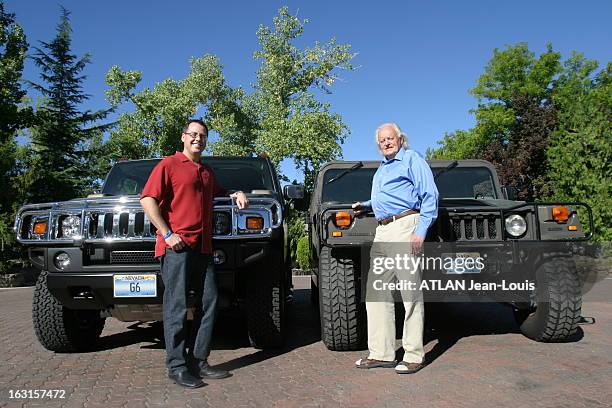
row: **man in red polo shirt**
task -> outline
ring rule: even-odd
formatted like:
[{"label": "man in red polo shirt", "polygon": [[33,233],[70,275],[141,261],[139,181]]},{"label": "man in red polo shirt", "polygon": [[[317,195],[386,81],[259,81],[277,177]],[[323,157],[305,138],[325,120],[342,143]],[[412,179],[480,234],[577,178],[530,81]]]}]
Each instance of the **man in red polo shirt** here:
[{"label": "man in red polo shirt", "polygon": [[[141,194],[140,202],[146,214],[157,229],[155,256],[161,258],[162,277],[165,288],[163,298],[163,319],[166,350],[166,362],[169,377],[179,385],[190,388],[197,388],[204,385],[201,379],[189,373],[187,347],[191,357],[196,360],[200,377],[212,379],[224,378],[230,375],[227,371],[212,368],[207,362],[217,302],[217,290],[212,260],[212,224],[213,198],[228,194],[217,182],[211,168],[200,163],[201,153],[206,146],[208,129],[202,120],[189,120],[182,133],[183,150],[165,158],[154,168]],[[196,306],[191,333],[186,333],[188,289],[194,289],[202,303]],[[236,192],[230,195],[235,198],[238,208],[245,208],[249,203],[244,193]]]}]

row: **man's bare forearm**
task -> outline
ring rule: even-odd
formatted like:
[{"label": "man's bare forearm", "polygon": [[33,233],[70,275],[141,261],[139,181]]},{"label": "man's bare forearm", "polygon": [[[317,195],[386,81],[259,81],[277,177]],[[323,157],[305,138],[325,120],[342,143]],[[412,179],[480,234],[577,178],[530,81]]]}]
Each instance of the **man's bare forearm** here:
[{"label": "man's bare forearm", "polygon": [[154,198],[150,197],[143,197],[140,202],[146,214],[151,221],[154,225],[160,232],[162,236],[166,234],[170,229],[168,225],[161,215],[161,211],[157,202]]}]

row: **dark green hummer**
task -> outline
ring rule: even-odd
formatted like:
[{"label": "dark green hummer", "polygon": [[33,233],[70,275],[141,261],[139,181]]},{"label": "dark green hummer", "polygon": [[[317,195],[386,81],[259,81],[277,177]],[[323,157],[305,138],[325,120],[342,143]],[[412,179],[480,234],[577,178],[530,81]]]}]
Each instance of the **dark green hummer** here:
[{"label": "dark green hummer", "polygon": [[[478,282],[492,279],[534,283],[523,297],[509,297],[503,301],[512,306],[522,333],[535,340],[547,342],[566,341],[576,332],[581,313],[582,283],[572,258],[580,242],[590,239],[593,229],[591,209],[585,203],[535,203],[516,200],[514,188],[500,185],[495,169],[491,163],[480,160],[441,161],[429,161],[440,195],[438,218],[428,231],[425,252],[450,250],[455,254],[475,254],[485,260],[484,268],[460,271],[447,269],[426,271],[423,277],[440,276],[447,278],[469,273],[470,279]],[[352,350],[364,348],[366,339],[366,324],[363,294],[368,266],[366,248],[372,244],[377,223],[372,213],[356,217],[351,207],[351,203],[369,200],[373,175],[381,162],[377,161],[334,161],[320,167],[310,205],[308,219],[311,254],[318,267],[312,277],[313,298],[319,300],[322,340],[330,350]],[[469,299],[483,301],[489,299],[485,292],[469,292]],[[459,301],[465,296],[445,299],[436,298],[432,301]]]},{"label": "dark green hummer", "polygon": [[[100,335],[106,318],[114,317],[122,321],[148,321],[161,320],[163,286],[158,259],[154,259],[155,228],[143,211],[138,197],[158,159],[118,162],[112,167],[99,194],[63,202],[26,205],[18,211],[15,226],[17,240],[27,247],[32,263],[41,270],[34,294],[33,307],[33,322],[36,335],[44,347],[53,351],[81,350],[91,348]],[[286,186],[283,193],[274,166],[266,157],[204,157],[203,162],[212,168],[221,185],[231,191],[242,190],[248,195],[250,206],[240,211],[230,197],[215,197],[213,220],[213,254],[219,291],[219,308],[238,306],[245,310],[249,337],[255,348],[279,347],[283,342],[285,298],[290,284],[290,265],[287,242],[286,199],[301,198],[303,194],[302,186]]]}]

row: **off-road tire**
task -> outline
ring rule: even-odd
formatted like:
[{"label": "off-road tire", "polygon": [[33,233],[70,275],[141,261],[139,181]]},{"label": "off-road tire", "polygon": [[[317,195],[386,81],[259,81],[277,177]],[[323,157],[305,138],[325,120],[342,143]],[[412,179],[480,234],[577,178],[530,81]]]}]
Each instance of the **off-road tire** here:
[{"label": "off-road tire", "polygon": [[557,258],[542,263],[536,273],[536,287],[537,307],[531,311],[519,310],[514,313],[522,333],[527,337],[540,342],[568,342],[577,331],[581,313],[582,296],[580,279],[577,273],[575,263],[570,258]]},{"label": "off-road tire", "polygon": [[366,336],[366,321],[365,304],[360,301],[360,285],[357,272],[358,268],[358,258],[352,252],[322,247],[319,258],[319,302],[321,325],[321,339],[328,349],[334,351],[357,350],[364,348]]},{"label": "off-road tire", "polygon": [[[262,263],[254,270],[248,272],[247,284],[246,305],[247,328],[250,342],[253,347],[260,349],[274,348],[281,347],[284,342],[285,312],[285,301],[284,278],[282,274],[282,266],[276,261]],[[275,259],[274,253],[267,259]]]},{"label": "off-road tire", "polygon": [[47,271],[42,271],[37,281],[33,298],[32,318],[35,333],[42,346],[48,350],[58,352],[85,351],[93,349],[103,330],[105,319],[100,316],[100,310],[74,310],[64,307],[49,291],[47,285]]}]

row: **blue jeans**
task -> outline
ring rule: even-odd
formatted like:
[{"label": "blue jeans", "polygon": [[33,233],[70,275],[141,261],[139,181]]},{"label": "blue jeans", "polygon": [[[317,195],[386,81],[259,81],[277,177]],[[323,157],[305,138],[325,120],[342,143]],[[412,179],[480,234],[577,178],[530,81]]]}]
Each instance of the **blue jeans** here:
[{"label": "blue jeans", "polygon": [[[210,346],[215,317],[218,296],[216,279],[211,255],[199,253],[188,247],[180,251],[166,250],[166,254],[161,259],[162,280],[164,284],[163,307],[163,323],[166,348],[166,365],[169,373],[175,373],[186,370],[188,366],[188,355],[200,361],[206,361],[210,352]],[[190,290],[195,291],[196,299],[193,323],[189,334],[187,328],[187,297]]]}]

